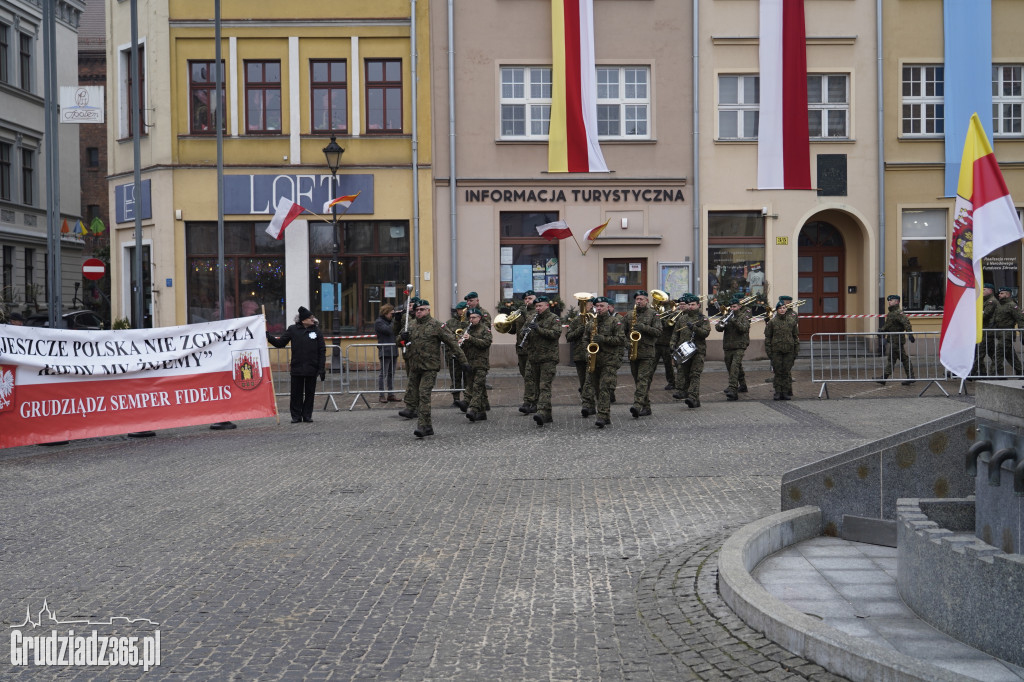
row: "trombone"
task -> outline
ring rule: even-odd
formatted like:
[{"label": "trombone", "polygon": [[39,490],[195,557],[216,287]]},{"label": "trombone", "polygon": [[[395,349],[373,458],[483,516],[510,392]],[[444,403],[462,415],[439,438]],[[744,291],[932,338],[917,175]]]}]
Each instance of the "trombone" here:
[{"label": "trombone", "polygon": [[[730,310],[727,312],[722,312],[715,316],[710,318],[709,322],[716,324],[720,323],[724,324],[732,315],[734,313]],[[739,306],[742,308],[756,301],[758,297],[755,295],[750,295],[739,301]]]},{"label": "trombone", "polygon": [[[768,307],[765,313],[752,318],[751,319],[751,323],[756,322],[767,321],[771,319],[775,314],[774,310],[770,307]],[[795,300],[785,305],[784,307],[790,310],[795,310],[808,301],[800,299],[802,300]]]}]

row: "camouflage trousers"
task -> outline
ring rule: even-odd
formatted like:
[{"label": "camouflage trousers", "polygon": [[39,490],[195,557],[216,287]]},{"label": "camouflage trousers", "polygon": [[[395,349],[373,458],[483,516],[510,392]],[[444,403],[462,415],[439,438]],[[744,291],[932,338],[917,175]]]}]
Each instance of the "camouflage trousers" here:
[{"label": "camouflage trousers", "polygon": [[431,404],[432,392],[436,380],[437,370],[417,370],[409,369],[407,387],[404,398],[404,402],[408,408],[418,413],[418,426],[431,426]]},{"label": "camouflage trousers", "polygon": [[1020,376],[1023,372],[1021,358],[1016,354],[1013,344],[1014,330],[1001,330],[997,333],[993,358],[993,376],[1004,376],[1004,362],[1011,365],[1013,375]]},{"label": "camouflage trousers", "polygon": [[618,367],[609,365],[598,365],[593,373],[588,373],[586,382],[583,389],[581,404],[588,409],[595,409],[598,417],[610,421],[610,412],[611,400],[617,386],[617,375]]},{"label": "camouflage trousers", "polygon": [[535,400],[529,402],[537,406],[537,414],[544,416],[551,416],[551,403],[552,383],[556,373],[557,365],[557,360],[545,360],[537,361],[531,360],[527,365],[526,388],[524,395],[528,394],[534,396]]},{"label": "camouflage trousers", "polygon": [[537,397],[536,386],[530,382],[531,366],[527,355],[520,355],[519,358],[520,373],[523,377],[524,381],[523,403],[534,405],[537,403]]},{"label": "camouflage trousers", "polygon": [[474,368],[471,372],[467,381],[465,393],[465,399],[469,403],[468,410],[480,413],[485,411],[489,405],[486,386],[487,368]]},{"label": "camouflage trousers", "polygon": [[903,343],[894,343],[890,342],[888,345],[886,366],[883,378],[887,378],[893,374],[897,362],[901,363],[905,373],[905,377],[909,379],[914,377],[912,365]]},{"label": "camouflage trousers", "polygon": [[574,361],[574,363],[577,373],[579,388],[578,392],[582,395],[588,376],[587,367],[587,363],[586,359],[581,361]]},{"label": "camouflage trousers", "polygon": [[675,373],[672,358],[672,348],[667,345],[656,345],[656,354],[654,368],[655,374],[659,364],[664,364],[667,385],[675,386]]},{"label": "camouflage trousers", "polygon": [[773,370],[773,386],[774,392],[779,394],[788,395],[792,393],[792,379],[791,372],[795,361],[796,353],[776,353],[771,355],[770,358]]},{"label": "camouflage trousers", "polygon": [[740,384],[745,384],[745,377],[743,372],[742,361],[745,353],[745,349],[724,350],[725,363],[728,373],[728,389],[734,392],[738,391]]},{"label": "camouflage trousers", "polygon": [[635,384],[635,389],[633,402],[635,407],[644,408],[650,408],[649,391],[657,364],[657,357],[653,355],[648,358],[640,358],[630,362],[631,371]]},{"label": "camouflage trousers", "polygon": [[685,394],[686,396],[695,400],[699,400],[700,394],[700,383],[704,365],[704,353],[697,351],[685,362],[681,365],[677,364],[675,370],[675,376],[676,380],[675,385],[676,391]]}]

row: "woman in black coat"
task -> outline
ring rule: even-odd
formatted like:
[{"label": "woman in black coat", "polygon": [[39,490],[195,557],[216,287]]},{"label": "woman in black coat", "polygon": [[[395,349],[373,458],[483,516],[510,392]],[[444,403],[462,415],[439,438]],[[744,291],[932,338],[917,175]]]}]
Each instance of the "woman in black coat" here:
[{"label": "woman in black coat", "polygon": [[317,320],[307,308],[300,307],[295,324],[288,327],[282,335],[276,336],[267,331],[267,340],[276,348],[284,348],[291,342],[291,386],[290,409],[292,423],[306,422],[311,424],[316,387],[316,380],[318,376],[322,382],[325,378],[326,343],[317,325]]},{"label": "woman in black coat", "polygon": [[[398,354],[393,327],[394,307],[390,304],[384,304],[380,309],[379,316],[375,322],[375,329],[381,363],[381,368],[378,378],[379,403],[391,402],[396,402],[400,400],[392,393],[396,359]],[[384,394],[385,382],[388,391],[387,395]]]}]

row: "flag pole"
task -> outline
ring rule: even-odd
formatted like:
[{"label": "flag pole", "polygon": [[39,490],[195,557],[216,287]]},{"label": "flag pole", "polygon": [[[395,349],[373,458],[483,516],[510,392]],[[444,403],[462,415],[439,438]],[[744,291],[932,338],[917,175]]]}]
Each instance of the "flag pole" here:
[{"label": "flag pole", "polygon": [[[274,407],[275,417],[277,421],[277,425],[280,425],[280,415],[277,406],[276,392],[274,388],[273,368],[271,363],[269,361],[269,348],[268,351],[268,370]],[[266,329],[265,304],[261,304],[261,313]]]},{"label": "flag pole", "polygon": [[576,235],[571,235],[575,244],[576,244],[581,253],[581,255],[585,255],[585,253],[575,236]]}]

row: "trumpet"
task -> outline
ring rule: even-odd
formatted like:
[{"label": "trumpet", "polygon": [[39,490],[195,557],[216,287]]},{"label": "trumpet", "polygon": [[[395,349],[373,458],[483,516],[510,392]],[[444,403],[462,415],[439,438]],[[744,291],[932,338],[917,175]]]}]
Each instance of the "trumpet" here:
[{"label": "trumpet", "polygon": [[[770,320],[775,314],[773,309],[769,307],[764,314],[751,318],[751,322],[758,322]],[[796,300],[783,306],[790,310],[795,310],[804,304],[807,300]]]}]

